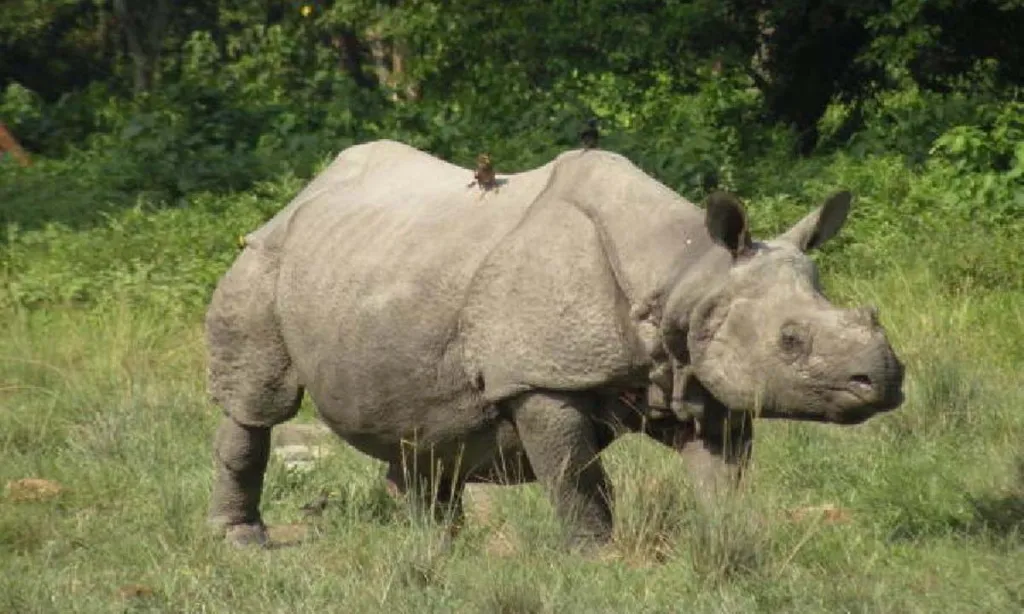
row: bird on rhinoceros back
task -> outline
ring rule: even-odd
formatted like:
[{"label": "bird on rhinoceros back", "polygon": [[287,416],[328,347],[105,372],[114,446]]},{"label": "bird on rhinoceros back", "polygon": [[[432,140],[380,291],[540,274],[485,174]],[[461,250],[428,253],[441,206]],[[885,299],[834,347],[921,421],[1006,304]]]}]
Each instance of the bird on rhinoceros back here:
[{"label": "bird on rhinoceros back", "polygon": [[581,144],[584,149],[593,149],[598,147],[599,141],[598,118],[589,118],[579,134]]},{"label": "bird on rhinoceros back", "polygon": [[215,287],[205,318],[210,396],[223,412],[214,437],[210,521],[235,543],[267,543],[260,504],[272,428],[294,417],[307,394],[324,424],[356,450],[384,462],[387,484],[436,510],[448,508],[457,519],[466,484],[542,482],[573,545],[605,544],[613,534],[612,489],[600,453],[621,436],[639,432],[679,452],[701,488],[737,483],[750,456],[755,417],[855,425],[901,406],[904,370],[872,308],[841,308],[824,297],[810,253],[839,233],[851,208],[851,194],[838,191],[780,236],[755,240],[744,207],[735,195],[715,191],[700,208],[651,177],[623,156],[602,150],[563,153],[542,166],[515,174],[499,196],[502,206],[483,207],[464,189],[466,170],[403,144],[385,140],[349,147],[267,223],[247,235],[247,244]]},{"label": "bird on rhinoceros back", "polygon": [[471,187],[476,185],[486,192],[497,187],[497,180],[492,158],[489,153],[480,153],[477,158],[474,179],[467,187]]}]

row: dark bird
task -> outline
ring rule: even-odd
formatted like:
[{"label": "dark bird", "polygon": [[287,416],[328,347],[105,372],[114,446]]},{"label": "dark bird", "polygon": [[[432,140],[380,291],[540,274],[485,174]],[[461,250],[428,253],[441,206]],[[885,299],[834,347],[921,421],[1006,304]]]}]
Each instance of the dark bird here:
[{"label": "dark bird", "polygon": [[579,136],[584,149],[592,149],[598,146],[599,137],[598,122],[597,118],[592,118],[586,121],[586,126],[580,131]]},{"label": "dark bird", "polygon": [[717,170],[711,170],[701,175],[701,180],[702,188],[706,194],[716,190],[719,186],[719,176]]},{"label": "dark bird", "polygon": [[474,176],[475,180],[466,187],[471,187],[476,184],[485,191],[497,187],[497,180],[490,154],[482,153],[477,157],[477,164]]}]

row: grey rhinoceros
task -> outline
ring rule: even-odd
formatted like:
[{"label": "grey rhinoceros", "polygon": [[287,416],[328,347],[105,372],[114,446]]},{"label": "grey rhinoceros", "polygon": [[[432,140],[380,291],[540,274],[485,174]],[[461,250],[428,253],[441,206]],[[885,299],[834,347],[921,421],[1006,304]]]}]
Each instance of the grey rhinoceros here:
[{"label": "grey rhinoceros", "polygon": [[511,483],[538,480],[545,485],[573,543],[603,541],[612,534],[611,488],[597,455],[622,433],[643,432],[683,452],[704,475],[737,477],[751,450],[752,416],[856,424],[902,404],[903,369],[872,308],[840,309],[821,294],[815,265],[806,253],[834,236],[846,220],[851,195],[839,192],[782,235],[764,242],[751,239],[744,209],[734,196],[716,192],[702,211],[618,155],[601,150],[567,151],[540,168],[500,178],[497,191],[466,187],[473,173],[405,145],[384,140],[347,148],[275,217],[247,237],[246,246],[216,287],[206,318],[211,397],[224,411],[214,440],[215,477],[209,519],[236,542],[266,541],[259,505],[273,427],[295,416],[304,393],[309,393],[324,423],[351,446],[388,464],[388,478],[401,490],[430,476],[436,486],[432,496],[455,505],[466,483],[503,477]]}]

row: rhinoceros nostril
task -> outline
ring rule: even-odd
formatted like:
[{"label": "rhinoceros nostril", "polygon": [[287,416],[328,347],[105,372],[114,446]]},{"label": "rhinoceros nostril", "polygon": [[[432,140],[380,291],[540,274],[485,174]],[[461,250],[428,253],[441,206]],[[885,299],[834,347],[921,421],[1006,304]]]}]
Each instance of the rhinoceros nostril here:
[{"label": "rhinoceros nostril", "polygon": [[862,374],[858,374],[851,377],[849,381],[849,385],[852,390],[859,393],[870,393],[874,387],[871,379],[869,376]]}]

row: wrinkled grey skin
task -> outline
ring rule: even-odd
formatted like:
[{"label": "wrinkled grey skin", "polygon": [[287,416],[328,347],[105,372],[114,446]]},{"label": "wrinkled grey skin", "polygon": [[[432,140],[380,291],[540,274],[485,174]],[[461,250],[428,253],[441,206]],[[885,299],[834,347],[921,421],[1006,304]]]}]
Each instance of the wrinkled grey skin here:
[{"label": "wrinkled grey skin", "polygon": [[211,397],[225,412],[215,437],[211,521],[237,543],[267,541],[259,507],[272,427],[294,417],[303,394],[310,394],[325,424],[352,446],[389,464],[388,478],[400,491],[432,477],[437,500],[456,506],[467,481],[543,482],[574,544],[600,542],[611,536],[613,494],[598,456],[618,435],[641,431],[682,452],[703,483],[734,482],[751,451],[753,415],[853,425],[901,404],[903,371],[872,309],[847,310],[832,306],[820,292],[815,266],[805,253],[831,238],[845,222],[851,197],[840,192],[782,236],[760,243],[750,238],[744,209],[734,197],[716,193],[702,211],[617,155],[599,150],[566,152],[542,168],[506,177],[500,192],[483,194],[465,186],[472,173],[395,142],[379,141],[347,149],[279,214],[247,238],[247,246],[217,286],[206,317]]}]

